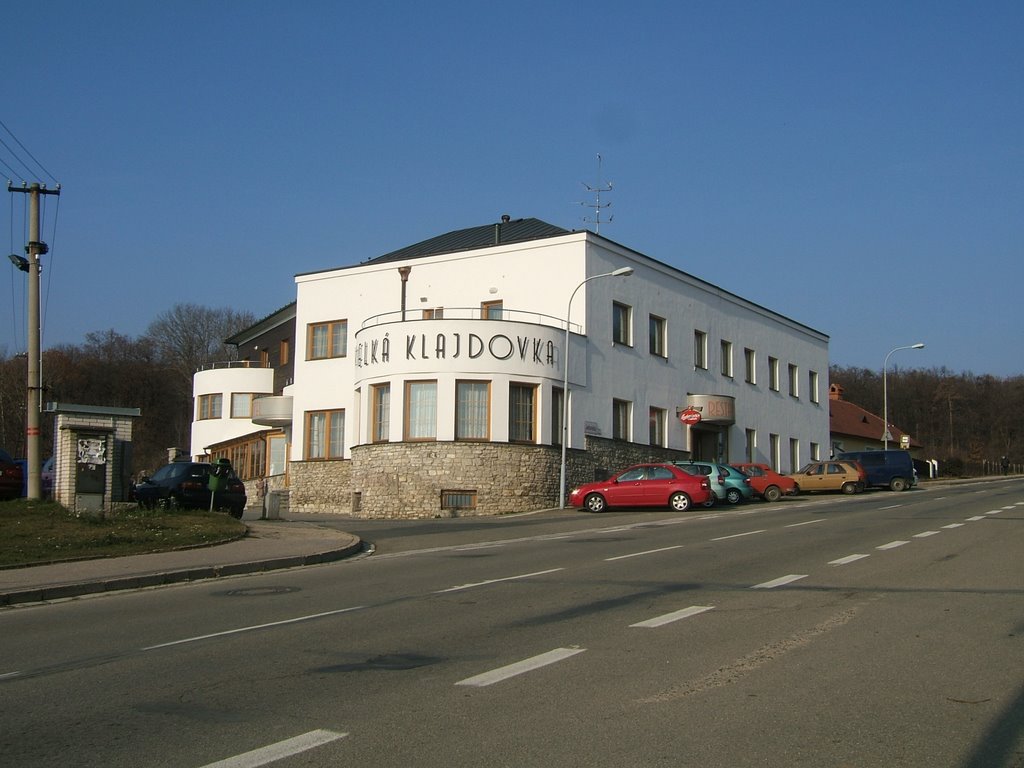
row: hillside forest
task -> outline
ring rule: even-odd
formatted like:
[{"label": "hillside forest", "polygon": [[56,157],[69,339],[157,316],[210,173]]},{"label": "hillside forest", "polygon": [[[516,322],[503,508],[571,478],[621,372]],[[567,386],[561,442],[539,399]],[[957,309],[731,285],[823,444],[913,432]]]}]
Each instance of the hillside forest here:
[{"label": "hillside forest", "polygon": [[[132,338],[112,330],[88,333],[81,344],[53,346],[42,352],[43,401],[141,409],[141,416],[133,424],[135,471],[152,470],[166,463],[169,447],[188,448],[192,414],[192,374],[203,366],[234,359],[235,348],[222,342],[257,320],[251,313],[180,303],[157,317],[142,335]],[[924,447],[921,457],[939,460],[942,474],[980,475],[1005,456],[1016,466],[1024,462],[1024,376],[1004,378],[945,369],[890,368],[887,376],[890,421]],[[24,456],[27,359],[0,349],[0,446],[14,456]],[[844,387],[844,399],[878,415],[883,412],[883,386],[881,370],[832,365],[829,380]],[[41,455],[46,459],[53,451],[53,420],[42,415]]]}]

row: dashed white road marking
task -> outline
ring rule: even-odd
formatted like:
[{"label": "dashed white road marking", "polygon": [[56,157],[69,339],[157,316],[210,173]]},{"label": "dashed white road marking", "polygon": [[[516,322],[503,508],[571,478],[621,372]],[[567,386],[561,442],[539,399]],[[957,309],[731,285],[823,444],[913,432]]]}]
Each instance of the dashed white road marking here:
[{"label": "dashed white road marking", "polygon": [[478,687],[485,687],[510,678],[569,658],[586,650],[582,648],[559,648],[549,652],[480,674],[455,683],[455,685]]},{"label": "dashed white road marking", "polygon": [[851,554],[851,555],[831,561],[827,564],[835,566],[848,564],[870,556],[867,554]]},{"label": "dashed white road marking", "polygon": [[725,536],[717,537],[710,539],[710,541],[721,541],[753,535],[765,532],[765,529],[759,529],[761,530],[750,531],[742,533]]},{"label": "dashed white road marking", "polygon": [[953,529],[964,526],[964,523],[953,523],[941,527],[944,529]]},{"label": "dashed white road marking", "polygon": [[908,541],[900,540],[896,540],[880,546],[876,547],[876,549],[881,550],[887,550],[894,549],[907,544],[911,542]]},{"label": "dashed white road marking", "polygon": [[630,627],[647,628],[656,628],[682,619],[687,618],[712,610],[714,606],[690,606],[690,607],[630,625]]},{"label": "dashed white road marking", "polygon": [[913,538],[924,538],[939,534],[940,531],[929,530],[913,535]]},{"label": "dashed white road marking", "polygon": [[754,589],[770,589],[785,585],[807,577],[806,573],[802,575],[791,574],[776,579],[758,584],[752,587]]},{"label": "dashed white road marking", "polygon": [[672,550],[682,548],[682,544],[673,546],[639,552],[623,555],[605,558],[605,562],[610,562],[625,559],[663,552]]},{"label": "dashed white road marking", "polygon": [[986,519],[986,515],[981,515],[977,516],[973,516],[966,519],[968,521],[977,521],[981,520]]},{"label": "dashed white road marking", "polygon": [[799,523],[789,524],[783,527],[790,528],[799,527],[819,523],[826,521],[822,518],[810,520]]},{"label": "dashed white road marking", "polygon": [[348,733],[339,733],[324,729],[320,729],[255,750],[223,760],[208,764],[202,768],[254,768],[272,763],[345,737]]}]

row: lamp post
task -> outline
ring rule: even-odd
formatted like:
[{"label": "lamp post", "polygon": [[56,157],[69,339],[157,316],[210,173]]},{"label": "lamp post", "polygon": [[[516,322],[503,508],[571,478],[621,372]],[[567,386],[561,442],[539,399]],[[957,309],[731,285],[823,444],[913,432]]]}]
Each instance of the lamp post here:
[{"label": "lamp post", "polygon": [[569,378],[570,319],[572,302],[579,289],[588,282],[599,278],[610,277],[624,277],[632,274],[634,270],[630,267],[621,267],[610,272],[594,275],[583,280],[575,288],[570,296],[567,306],[565,336],[563,359],[564,374],[562,402],[561,427],[562,436],[561,445],[561,456],[559,490],[559,508],[564,510],[566,497],[566,463],[568,435]]},{"label": "lamp post", "polygon": [[886,355],[883,365],[883,448],[887,451],[890,433],[889,429],[887,395],[887,366],[889,357],[895,352],[902,350],[913,349],[921,349],[925,347],[925,343],[917,343],[910,345],[900,346],[893,349]]}]

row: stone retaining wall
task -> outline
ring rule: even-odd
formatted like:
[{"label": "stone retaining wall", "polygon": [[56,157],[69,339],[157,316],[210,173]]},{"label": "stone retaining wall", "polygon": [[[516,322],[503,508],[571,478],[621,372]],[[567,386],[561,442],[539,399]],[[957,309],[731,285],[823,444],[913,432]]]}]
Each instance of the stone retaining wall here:
[{"label": "stone retaining wall", "polygon": [[[290,470],[292,480],[286,509],[299,513],[331,513],[378,519],[402,519],[500,515],[556,507],[559,501],[560,447],[495,443],[446,442],[412,443],[393,442],[353,447],[350,460],[292,462]],[[570,450],[567,454],[567,490],[576,484],[604,478],[632,464],[653,461],[684,460],[689,453],[588,436],[586,451]]]}]

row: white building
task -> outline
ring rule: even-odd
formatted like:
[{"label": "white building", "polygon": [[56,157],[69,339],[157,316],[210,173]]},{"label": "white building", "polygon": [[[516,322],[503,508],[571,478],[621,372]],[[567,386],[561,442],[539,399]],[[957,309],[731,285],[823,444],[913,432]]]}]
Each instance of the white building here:
[{"label": "white building", "polygon": [[[378,517],[496,514],[558,505],[564,365],[569,354],[568,466],[570,486],[638,461],[693,458],[764,462],[786,472],[828,452],[828,336],[590,231],[569,232],[532,218],[502,223],[453,232],[353,266],[300,275],[296,278],[294,383],[274,393],[259,367],[197,373],[196,396],[218,392],[228,403],[235,392],[274,394],[253,404],[253,422],[281,426],[290,445],[290,508]],[[197,419],[192,452],[209,448],[217,456],[216,427]],[[220,438],[224,442],[257,429],[244,419]],[[684,424],[678,416],[689,407],[701,413],[698,424]],[[627,277],[609,275],[625,267],[633,270]]]}]

